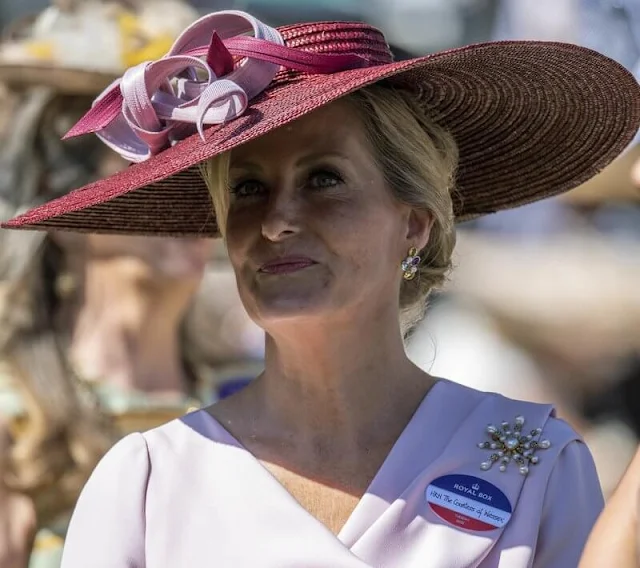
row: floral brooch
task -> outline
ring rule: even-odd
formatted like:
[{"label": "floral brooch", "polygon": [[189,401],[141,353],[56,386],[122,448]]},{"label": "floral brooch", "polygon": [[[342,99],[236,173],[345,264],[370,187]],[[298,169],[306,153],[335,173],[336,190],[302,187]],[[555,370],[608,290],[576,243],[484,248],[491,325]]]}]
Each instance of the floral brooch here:
[{"label": "floral brooch", "polygon": [[490,423],[485,429],[490,441],[479,442],[478,448],[493,451],[488,459],[479,465],[482,470],[489,470],[494,464],[499,463],[499,470],[504,473],[513,461],[519,468],[519,472],[523,475],[528,475],[530,465],[535,465],[539,462],[539,458],[536,454],[537,450],[547,450],[551,445],[549,440],[539,440],[542,430],[540,427],[532,430],[526,435],[523,431],[525,420],[524,416],[517,416],[513,427],[507,422],[502,422],[499,428]]}]

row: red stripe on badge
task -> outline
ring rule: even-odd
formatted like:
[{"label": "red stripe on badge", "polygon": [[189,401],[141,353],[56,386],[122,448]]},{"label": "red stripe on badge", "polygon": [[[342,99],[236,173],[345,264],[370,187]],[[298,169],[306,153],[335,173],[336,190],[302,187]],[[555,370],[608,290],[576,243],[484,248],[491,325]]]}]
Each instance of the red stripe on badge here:
[{"label": "red stripe on badge", "polygon": [[494,530],[498,527],[489,524],[446,508],[442,506],[431,503],[429,503],[432,510],[442,519],[449,523],[471,531],[489,531]]}]

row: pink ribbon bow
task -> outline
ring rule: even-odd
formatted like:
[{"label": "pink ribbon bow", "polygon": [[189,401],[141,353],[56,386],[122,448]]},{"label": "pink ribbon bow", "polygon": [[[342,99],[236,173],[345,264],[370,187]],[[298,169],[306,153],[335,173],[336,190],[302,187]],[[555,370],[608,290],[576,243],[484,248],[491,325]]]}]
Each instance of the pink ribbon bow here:
[{"label": "pink ribbon bow", "polygon": [[[224,11],[211,14],[198,20],[180,35],[167,55],[156,61],[142,63],[130,69],[98,96],[89,112],[66,134],[65,138],[94,133],[106,144],[130,162],[140,162],[165,149],[172,144],[196,132],[204,139],[204,125],[220,124],[241,116],[252,99],[265,90],[281,67],[308,73],[330,73],[366,66],[366,60],[354,54],[338,55],[317,54],[286,47],[279,32],[246,13],[238,11]],[[234,64],[234,55],[243,58]]]}]

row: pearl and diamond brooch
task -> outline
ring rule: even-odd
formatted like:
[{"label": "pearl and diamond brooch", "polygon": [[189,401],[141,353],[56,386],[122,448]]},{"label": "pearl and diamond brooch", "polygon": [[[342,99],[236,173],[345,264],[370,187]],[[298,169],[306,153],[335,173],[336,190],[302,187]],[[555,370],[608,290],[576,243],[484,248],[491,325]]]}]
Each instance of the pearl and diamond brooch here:
[{"label": "pearl and diamond brooch", "polygon": [[517,415],[513,427],[507,422],[502,422],[499,428],[493,424],[487,425],[486,432],[490,440],[478,443],[478,448],[489,450],[493,452],[488,459],[479,465],[482,470],[489,470],[494,464],[499,463],[499,470],[504,473],[513,461],[519,468],[519,472],[523,475],[528,475],[530,465],[535,465],[539,462],[539,458],[536,454],[537,450],[547,450],[551,445],[550,440],[540,440],[541,428],[532,429],[528,434],[523,433],[525,418]]}]

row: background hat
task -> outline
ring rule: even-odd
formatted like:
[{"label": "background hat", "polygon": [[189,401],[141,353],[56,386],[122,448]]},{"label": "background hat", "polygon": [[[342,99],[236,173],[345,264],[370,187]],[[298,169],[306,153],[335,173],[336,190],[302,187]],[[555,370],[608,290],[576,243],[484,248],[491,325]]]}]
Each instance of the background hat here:
[{"label": "background hat", "polygon": [[8,29],[5,39],[0,45],[0,81],[17,86],[48,85],[66,93],[95,95],[105,88],[129,67],[149,59],[156,59],[165,54],[178,34],[198,17],[197,11],[181,0],[53,0],[52,5],[35,17],[16,23]]},{"label": "background hat", "polygon": [[[567,44],[536,42],[504,42],[480,44],[395,63],[382,33],[366,24],[337,22],[301,24],[278,29],[285,46],[244,36],[253,27],[240,25],[233,19],[245,17],[237,13],[216,13],[201,20],[175,44],[171,55],[197,54],[208,57],[200,62],[211,74],[205,82],[193,72],[175,72],[167,78],[180,74],[182,91],[203,92],[231,69],[224,69],[231,57],[252,56],[247,63],[276,61],[285,65],[261,94],[249,96],[250,104],[237,118],[207,128],[203,141],[197,133],[182,140],[167,140],[172,146],[108,179],[96,182],[7,223],[6,227],[140,234],[215,236],[218,231],[208,192],[197,164],[265,134],[365,86],[382,81],[386,86],[410,90],[427,113],[452,133],[461,151],[456,191],[453,197],[456,219],[464,220],[531,202],[572,189],[602,170],[627,146],[637,132],[640,121],[640,87],[624,67],[589,49]],[[158,111],[162,116],[153,116],[159,132],[151,135],[183,131],[184,124],[173,121],[174,111],[166,109],[164,93],[157,91],[148,94],[146,113]],[[116,88],[100,100],[88,122],[102,119],[101,128],[121,95]],[[176,86],[170,95],[188,107],[199,101],[181,99]],[[129,122],[135,111],[125,100],[122,106]],[[147,84],[161,80],[149,78],[159,67],[148,66]],[[231,30],[217,26],[232,20]],[[129,148],[135,148],[138,142],[126,139]],[[162,63],[163,69],[174,64],[166,59]],[[220,36],[229,53],[220,48]],[[209,46],[214,30],[219,34]]]}]

